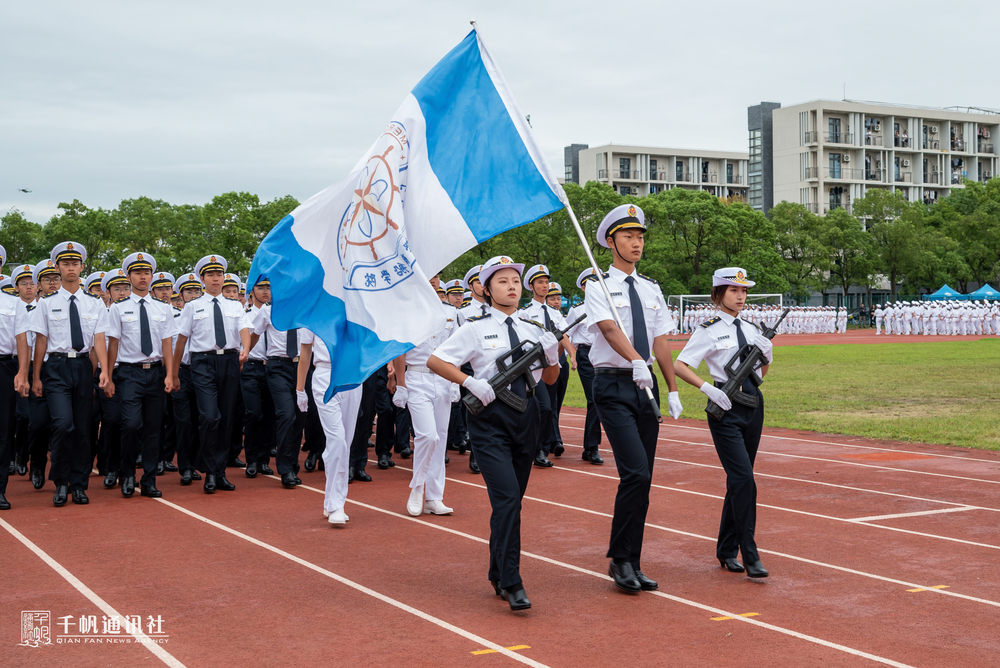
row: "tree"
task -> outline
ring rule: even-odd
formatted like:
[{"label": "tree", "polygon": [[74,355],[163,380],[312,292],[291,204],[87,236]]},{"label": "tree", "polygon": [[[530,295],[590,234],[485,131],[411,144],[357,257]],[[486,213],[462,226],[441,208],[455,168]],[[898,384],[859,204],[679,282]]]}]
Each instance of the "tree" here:
[{"label": "tree", "polygon": [[26,219],[21,211],[12,209],[0,219],[0,243],[7,252],[6,260],[9,265],[13,262],[34,263],[41,259],[49,257],[49,249],[45,244],[42,226]]},{"label": "tree", "polygon": [[50,249],[59,243],[66,241],[74,241],[83,245],[88,254],[84,267],[84,276],[100,268],[109,268],[121,264],[118,222],[109,212],[103,209],[90,209],[77,200],[69,204],[60,203],[58,208],[63,212],[52,217],[43,229],[46,247]]},{"label": "tree", "polygon": [[823,230],[822,243],[830,250],[829,275],[829,284],[841,287],[845,300],[851,286],[858,284],[868,287],[875,272],[875,246],[873,237],[863,229],[861,222],[842,207],[830,212],[826,217],[826,224]]},{"label": "tree", "polygon": [[876,248],[880,262],[879,269],[889,278],[891,295],[894,300],[897,292],[897,285],[908,269],[913,268],[919,233],[920,210],[917,206],[911,207],[900,192],[892,192],[879,188],[870,188],[864,197],[855,201],[854,212],[872,234],[876,242]]},{"label": "tree", "polygon": [[776,250],[783,260],[784,278],[793,296],[802,298],[807,297],[811,290],[821,288],[824,272],[829,270],[831,262],[831,251],[821,240],[823,228],[826,224],[825,220],[814,214],[803,205],[784,201],[771,208],[769,214],[770,220],[775,230]]}]

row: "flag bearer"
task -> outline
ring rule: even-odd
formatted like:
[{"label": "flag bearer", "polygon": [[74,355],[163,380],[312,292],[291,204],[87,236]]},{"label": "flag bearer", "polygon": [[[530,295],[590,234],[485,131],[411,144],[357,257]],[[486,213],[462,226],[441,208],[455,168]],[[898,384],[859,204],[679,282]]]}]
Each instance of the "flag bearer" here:
[{"label": "flag bearer", "polygon": [[645,389],[651,389],[658,398],[658,390],[650,364],[656,359],[669,386],[669,412],[676,420],[682,409],[671,364],[672,358],[668,341],[669,319],[664,298],[657,284],[635,272],[635,264],[642,256],[645,228],[643,211],[635,204],[624,204],[614,209],[604,218],[597,231],[597,243],[612,250],[613,264],[604,277],[625,331],[619,329],[604,291],[593,290],[587,299],[588,325],[595,334],[595,342],[589,356],[595,370],[593,392],[601,423],[614,453],[620,481],[617,493],[607,556],[612,559],[609,572],[618,588],[631,592],[656,590],[659,584],[642,574],[640,559],[659,424],[658,406],[648,398]]},{"label": "flag bearer", "polygon": [[237,398],[240,391],[240,367],[247,359],[250,348],[250,326],[243,307],[238,300],[221,296],[227,261],[220,255],[208,255],[198,261],[194,273],[200,276],[206,288],[203,295],[187,303],[179,318],[179,334],[174,355],[174,375],[189,341],[191,348],[191,376],[198,407],[199,419],[200,451],[195,467],[205,474],[204,491],[210,494],[218,490],[231,491],[236,488],[225,476],[232,422],[236,417]]},{"label": "flag bearer", "polygon": [[[450,381],[464,386],[486,406],[479,416],[469,415],[471,443],[486,484],[493,512],[490,523],[490,563],[488,577],[496,593],[507,601],[512,611],[531,608],[519,571],[520,549],[520,510],[538,443],[539,430],[537,397],[544,388],[538,388],[529,396],[525,378],[515,379],[509,390],[527,400],[527,409],[522,414],[496,398],[488,379],[497,373],[496,358],[508,351],[520,347],[521,343],[540,342],[545,351],[546,366],[532,371],[534,379],[554,383],[558,376],[558,341],[538,323],[517,316],[517,308],[521,293],[522,264],[516,264],[507,256],[496,256],[485,263],[480,274],[488,307],[485,315],[473,317],[428,358],[427,365],[435,373]],[[475,376],[466,375],[459,368],[471,362]]]},{"label": "flag bearer", "polygon": [[152,298],[149,291],[156,265],[155,259],[147,253],[136,252],[126,257],[122,265],[131,286],[130,295],[113,303],[108,314],[108,333],[109,340],[108,363],[114,370],[113,387],[120,398],[121,422],[121,449],[120,470],[123,477],[121,492],[124,497],[130,498],[135,491],[136,459],[141,453],[143,473],[140,483],[140,496],[156,498],[162,496],[155,483],[160,460],[160,442],[166,393],[172,392],[176,384],[172,359],[172,338],[175,326],[172,308],[169,304]]},{"label": "flag bearer", "polygon": [[[601,437],[601,429],[596,407],[593,400],[594,367],[590,360],[590,352],[596,335],[589,329],[585,320],[574,327],[568,334],[576,349],[577,369],[586,399],[586,414],[583,438],[583,449],[582,459],[596,465],[602,465],[604,461],[599,452]],[[588,286],[597,284],[596,271],[590,266],[579,275],[575,285],[586,294]],[[572,323],[581,315],[586,314],[586,300],[570,309],[566,319]],[[596,290],[601,290],[598,284]]]}]

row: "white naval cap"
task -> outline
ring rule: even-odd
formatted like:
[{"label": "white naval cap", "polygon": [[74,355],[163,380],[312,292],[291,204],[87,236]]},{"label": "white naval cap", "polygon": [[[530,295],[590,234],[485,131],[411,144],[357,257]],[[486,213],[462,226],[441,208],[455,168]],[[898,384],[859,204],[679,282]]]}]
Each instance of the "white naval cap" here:
[{"label": "white naval cap", "polygon": [[713,287],[727,285],[733,285],[747,287],[753,287],[756,283],[747,279],[747,275],[744,269],[737,267],[718,269],[713,275]]},{"label": "white naval cap", "polygon": [[0,273],[0,291],[10,294],[14,294],[14,286],[12,281],[10,277]]},{"label": "white naval cap", "polygon": [[236,286],[238,289],[241,288],[242,284],[240,277],[234,273],[225,273],[224,278],[223,287],[230,286]]},{"label": "white naval cap", "polygon": [[32,278],[33,274],[34,266],[30,264],[18,264],[12,269],[11,274],[12,282],[16,285],[20,279],[25,277]]},{"label": "white naval cap", "polygon": [[182,275],[173,283],[173,290],[179,294],[185,289],[192,288],[204,289],[204,285],[195,273],[191,272]]},{"label": "white naval cap", "polygon": [[590,280],[598,280],[596,271],[593,267],[589,267],[581,272],[576,281],[576,287],[579,289],[584,289],[584,283]]},{"label": "white naval cap", "polygon": [[6,264],[7,258],[7,253],[4,247],[0,244],[0,267]]},{"label": "white naval cap", "polygon": [[127,256],[122,263],[122,267],[127,274],[133,270],[147,269],[153,272],[156,270],[156,262],[151,254],[140,252],[134,252]]},{"label": "white naval cap", "polygon": [[123,268],[121,268],[107,272],[101,280],[101,287],[105,292],[113,285],[130,285],[126,272]]},{"label": "white naval cap", "polygon": [[446,289],[446,294],[459,294],[464,292],[463,282],[462,279],[455,279],[448,281],[444,284]]},{"label": "white naval cap", "polygon": [[150,288],[155,287],[169,286],[172,288],[176,279],[170,272],[154,272],[153,279],[150,285]]},{"label": "white naval cap", "polygon": [[228,264],[225,258],[219,255],[214,254],[205,256],[196,263],[195,269],[195,273],[200,276],[209,271],[217,271],[224,272],[228,269]]},{"label": "white naval cap", "polygon": [[85,262],[87,258],[87,251],[83,245],[72,241],[67,241],[56,245],[52,250],[50,254],[50,258],[55,264],[60,259],[76,259]]},{"label": "white naval cap", "polygon": [[39,280],[42,276],[51,274],[60,275],[53,260],[50,259],[36,264],[32,274],[34,282],[38,283]]},{"label": "white naval cap", "polygon": [[529,269],[524,275],[524,281],[525,289],[529,291],[531,283],[535,280],[542,277],[549,278],[550,274],[546,265],[540,264],[536,264]]},{"label": "white naval cap", "polygon": [[479,275],[483,265],[476,265],[468,270],[463,279],[463,288],[466,290],[471,290],[471,282],[474,280],[479,280]]},{"label": "white naval cap", "polygon": [[645,231],[644,213],[641,208],[634,204],[624,204],[615,208],[604,217],[597,230],[596,237],[598,243],[605,248],[610,248],[608,240],[615,232],[625,229],[640,229]]},{"label": "white naval cap", "polygon": [[482,265],[480,272],[480,280],[484,287],[493,274],[502,269],[512,269],[516,270],[520,278],[524,270],[524,264],[515,263],[509,256],[495,256]]},{"label": "white naval cap", "polygon": [[95,283],[99,285],[104,276],[106,272],[102,271],[95,271],[86,277],[85,282],[85,287],[88,291]]},{"label": "white naval cap", "polygon": [[552,281],[554,282],[550,282],[549,289],[546,296],[561,295],[562,293],[561,287],[559,283]]}]

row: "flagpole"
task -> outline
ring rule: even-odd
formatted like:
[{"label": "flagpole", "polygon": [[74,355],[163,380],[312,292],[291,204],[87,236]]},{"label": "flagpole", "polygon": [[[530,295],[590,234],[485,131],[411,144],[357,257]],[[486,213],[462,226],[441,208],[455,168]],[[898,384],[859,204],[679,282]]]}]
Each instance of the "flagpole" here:
[{"label": "flagpole", "polygon": [[[595,274],[604,294],[617,325],[622,332],[626,332],[625,328],[615,305],[609,289],[604,280],[603,273],[596,261],[590,249],[589,244],[586,238],[571,206],[567,199],[565,202],[565,208],[576,231],[591,267],[595,270]],[[646,388],[646,394],[656,410],[658,414],[658,421],[662,423],[662,415],[659,410],[657,403],[650,388]]]}]

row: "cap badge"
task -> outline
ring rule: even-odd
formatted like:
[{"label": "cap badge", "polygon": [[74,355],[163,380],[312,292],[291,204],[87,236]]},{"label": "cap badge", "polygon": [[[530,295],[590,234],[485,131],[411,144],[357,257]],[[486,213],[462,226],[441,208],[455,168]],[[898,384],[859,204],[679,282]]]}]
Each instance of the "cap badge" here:
[{"label": "cap badge", "polygon": [[210,262],[214,263],[217,262],[216,256],[212,255],[214,256],[210,256]]},{"label": "cap badge", "polygon": [[70,243],[67,243],[66,248],[68,250],[73,250],[74,248],[74,246],[72,242],[68,242]]},{"label": "cap badge", "polygon": [[501,257],[499,261],[499,264],[512,264],[512,260],[510,258],[506,257]]},{"label": "cap badge", "polygon": [[634,218],[636,214],[636,210],[635,206],[630,206],[627,211],[628,211],[628,215]]},{"label": "cap badge", "polygon": [[140,253],[138,254],[137,255],[137,260],[141,261],[144,259],[142,254]]}]

